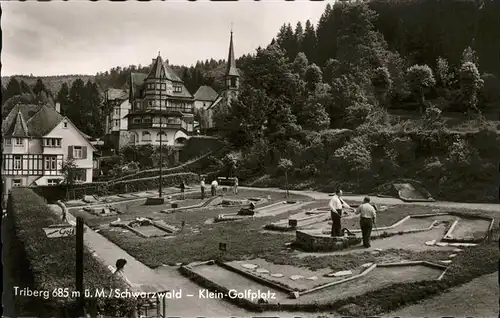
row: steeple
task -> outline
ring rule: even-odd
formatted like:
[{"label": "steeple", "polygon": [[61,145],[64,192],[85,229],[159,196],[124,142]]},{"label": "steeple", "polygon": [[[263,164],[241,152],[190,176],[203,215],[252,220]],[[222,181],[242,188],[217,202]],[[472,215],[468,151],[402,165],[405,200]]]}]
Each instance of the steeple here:
[{"label": "steeple", "polygon": [[235,76],[239,77],[239,74],[236,65],[234,53],[233,40],[233,32],[231,28],[230,43],[228,57],[228,63],[226,73],[226,77]]},{"label": "steeple", "polygon": [[153,61],[152,66],[149,73],[147,77],[147,79],[154,79],[165,78],[165,74],[164,63],[160,55],[160,52],[158,52],[158,56],[155,60],[154,58]]}]

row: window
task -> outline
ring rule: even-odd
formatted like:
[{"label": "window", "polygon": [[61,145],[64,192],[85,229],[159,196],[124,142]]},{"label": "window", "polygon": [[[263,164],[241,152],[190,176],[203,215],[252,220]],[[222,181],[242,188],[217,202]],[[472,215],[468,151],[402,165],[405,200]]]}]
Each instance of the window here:
[{"label": "window", "polygon": [[63,122],[63,128],[65,128],[65,130],[68,126],[68,124],[65,120],[65,122]]},{"label": "window", "polygon": [[82,146],[74,146],[73,149],[73,158],[77,159],[81,159],[83,156]]},{"label": "window", "polygon": [[13,139],[15,140],[15,146],[22,146],[23,144],[23,138],[17,138]]},{"label": "window", "polygon": [[115,108],[114,110],[114,114],[117,116],[121,115],[120,114],[120,109],[119,108]]},{"label": "window", "polygon": [[181,93],[182,91],[182,86],[178,85],[174,85],[173,88],[174,92],[177,93]]},{"label": "window", "polygon": [[230,82],[230,86],[232,87],[236,87],[236,79],[235,77],[231,77]]},{"label": "window", "polygon": [[21,187],[22,185],[22,179],[13,179],[12,182],[12,187]]},{"label": "window", "polygon": [[75,172],[74,181],[77,182],[85,182],[86,180],[86,170],[84,169],[77,169]]},{"label": "window", "polygon": [[142,119],[142,123],[151,123],[151,117],[145,117]]},{"label": "window", "polygon": [[60,148],[61,146],[61,139],[55,138],[46,138],[48,139],[44,139],[44,145],[45,147],[49,147]]},{"label": "window", "polygon": [[133,121],[134,124],[140,124],[141,123],[141,119],[139,118],[134,118]]},{"label": "window", "polygon": [[58,184],[59,184],[60,180],[56,179],[49,179],[48,178],[47,183],[49,186],[54,186]]},{"label": "window", "polygon": [[159,143],[159,141],[165,142],[167,140],[165,132],[161,131],[163,132],[159,132],[157,135],[156,139]]},{"label": "window", "polygon": [[117,127],[119,126],[119,120],[114,120],[114,126]]},{"label": "window", "polygon": [[160,84],[162,83],[156,83],[156,89],[159,90],[161,89],[161,85]]},{"label": "window", "polygon": [[14,156],[14,170],[21,170],[22,168],[22,156]]},{"label": "window", "polygon": [[6,138],[4,141],[6,146],[11,146],[11,139],[10,138]]},{"label": "window", "polygon": [[48,156],[46,157],[45,158],[45,166],[44,164],[45,170],[57,170],[57,163],[56,156]]},{"label": "window", "polygon": [[142,141],[145,142],[151,142],[151,134],[148,132],[143,132],[142,135]]}]

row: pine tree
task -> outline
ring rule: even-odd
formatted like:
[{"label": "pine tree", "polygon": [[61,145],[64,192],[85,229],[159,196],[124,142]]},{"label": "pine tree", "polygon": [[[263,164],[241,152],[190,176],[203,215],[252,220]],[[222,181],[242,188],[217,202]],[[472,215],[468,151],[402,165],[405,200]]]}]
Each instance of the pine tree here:
[{"label": "pine tree", "polygon": [[12,97],[17,95],[21,95],[21,87],[19,82],[16,78],[12,77],[8,83],[6,89],[5,97],[4,95],[2,98],[5,101]]},{"label": "pine tree", "polygon": [[305,29],[304,34],[302,40],[300,44],[301,51],[304,52],[309,61],[313,62],[317,62],[316,57],[317,41],[316,37],[316,33],[314,29],[314,27],[310,21],[311,20],[307,20],[305,25]]},{"label": "pine tree", "polygon": [[37,95],[42,91],[47,93],[48,91],[45,85],[42,80],[42,79],[38,78],[36,83],[34,87],[33,88],[33,92],[36,96]]}]

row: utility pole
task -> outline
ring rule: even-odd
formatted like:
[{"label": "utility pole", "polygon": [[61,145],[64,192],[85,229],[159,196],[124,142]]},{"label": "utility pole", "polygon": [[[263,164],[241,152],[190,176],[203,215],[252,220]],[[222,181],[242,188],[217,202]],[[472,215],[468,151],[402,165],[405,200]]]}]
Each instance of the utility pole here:
[{"label": "utility pole", "polygon": [[83,270],[84,266],[83,261],[84,239],[84,223],[82,217],[77,217],[76,222],[76,289],[79,293],[77,301],[78,305],[79,314],[84,316],[85,306],[84,298],[83,277]]},{"label": "utility pole", "polygon": [[[160,106],[160,129],[159,133],[160,137],[160,158],[159,179],[159,198],[162,198],[163,193],[162,192],[162,177],[163,155],[163,151],[162,147],[163,137],[163,132],[162,128],[163,124],[162,103],[162,96],[163,84],[162,73],[160,70],[160,92],[159,96],[160,100],[159,104]],[[160,59],[160,53],[159,51],[158,59]],[[162,69],[163,69],[164,65],[161,65]]]}]

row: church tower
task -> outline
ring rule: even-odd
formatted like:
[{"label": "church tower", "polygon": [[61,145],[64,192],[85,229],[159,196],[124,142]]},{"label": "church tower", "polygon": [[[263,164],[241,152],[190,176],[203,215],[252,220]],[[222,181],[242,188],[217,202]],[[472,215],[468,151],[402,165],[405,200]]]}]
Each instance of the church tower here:
[{"label": "church tower", "polygon": [[231,29],[229,50],[228,57],[228,62],[225,77],[226,91],[227,89],[228,104],[230,101],[228,100],[237,96],[240,83],[240,75],[238,70],[236,66],[233,43],[233,33]]}]

